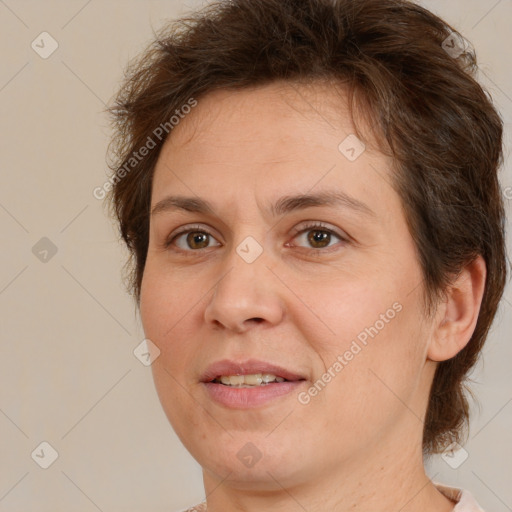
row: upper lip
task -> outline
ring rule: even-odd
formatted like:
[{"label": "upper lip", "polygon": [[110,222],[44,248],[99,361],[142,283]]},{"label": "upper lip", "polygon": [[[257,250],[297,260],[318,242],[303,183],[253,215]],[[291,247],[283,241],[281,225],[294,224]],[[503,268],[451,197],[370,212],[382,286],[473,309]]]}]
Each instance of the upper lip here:
[{"label": "upper lip", "polygon": [[228,360],[226,359],[215,362],[207,367],[201,378],[201,382],[210,382],[220,376],[239,375],[247,375],[261,373],[266,373],[281,377],[289,381],[306,380],[303,376],[271,363],[260,360],[252,359],[241,361]]}]

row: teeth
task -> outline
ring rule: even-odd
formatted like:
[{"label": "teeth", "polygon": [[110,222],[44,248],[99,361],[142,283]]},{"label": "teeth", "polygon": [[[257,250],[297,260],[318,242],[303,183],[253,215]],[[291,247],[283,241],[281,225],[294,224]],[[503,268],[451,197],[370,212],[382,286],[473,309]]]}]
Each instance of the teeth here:
[{"label": "teeth", "polygon": [[241,384],[254,385],[258,385],[262,384],[263,380],[261,374],[255,374],[251,375],[241,376],[238,377],[242,377],[242,382],[240,382]]},{"label": "teeth", "polygon": [[220,382],[225,385],[239,387],[247,387],[264,385],[273,382],[284,382],[285,378],[274,376],[276,375],[265,373],[266,374],[257,373],[259,374],[241,375],[222,376],[219,378],[215,379],[215,382]]}]

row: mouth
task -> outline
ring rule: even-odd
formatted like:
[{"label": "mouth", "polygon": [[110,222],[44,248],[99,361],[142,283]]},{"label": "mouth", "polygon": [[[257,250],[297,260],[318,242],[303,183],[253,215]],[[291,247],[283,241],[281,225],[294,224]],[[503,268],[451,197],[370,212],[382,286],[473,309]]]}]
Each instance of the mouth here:
[{"label": "mouth", "polygon": [[229,386],[260,386],[275,382],[293,382],[306,379],[303,375],[272,363],[260,360],[252,359],[244,361],[237,361],[224,359],[216,362],[210,365],[202,375],[200,380],[204,383],[214,382]]},{"label": "mouth", "polygon": [[248,388],[267,385],[276,382],[290,382],[286,379],[269,373],[255,373],[257,374],[237,375],[227,375],[219,376],[212,381],[212,382],[231,387],[244,387]]},{"label": "mouth", "polygon": [[241,362],[227,360],[223,360],[209,366],[202,376],[201,380],[210,399],[223,406],[236,409],[250,408],[264,405],[286,395],[289,395],[303,385],[307,379],[302,375],[265,361],[251,360]]}]

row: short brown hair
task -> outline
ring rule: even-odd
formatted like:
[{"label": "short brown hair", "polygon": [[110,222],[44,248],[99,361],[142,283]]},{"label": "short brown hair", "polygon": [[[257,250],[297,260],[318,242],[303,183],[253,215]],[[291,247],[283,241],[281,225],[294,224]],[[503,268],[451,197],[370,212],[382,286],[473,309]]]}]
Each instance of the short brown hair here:
[{"label": "short brown hair", "polygon": [[[423,455],[437,454],[454,441],[461,443],[469,422],[469,406],[465,395],[467,374],[475,364],[496,313],[506,281],[505,212],[497,172],[502,162],[502,122],[488,95],[474,78],[477,57],[468,45],[457,57],[446,50],[463,39],[454,29],[429,11],[407,0],[228,0],[213,3],[164,27],[143,54],[131,63],[113,106],[109,108],[115,132],[110,148],[109,166],[114,172],[107,200],[130,254],[128,284],[138,304],[148,245],[152,176],[165,136],[155,141],[155,127],[162,126],[192,97],[198,99],[212,90],[263,85],[279,80],[306,82],[314,80],[336,80],[349,90],[350,105],[369,118],[394,159],[393,184],[401,199],[424,276],[425,311],[430,315],[453,277],[480,254],[485,259],[487,270],[486,286],[476,327],[469,344],[454,357],[439,364],[432,384],[423,435]],[[135,152],[146,144],[150,137],[157,144],[144,158],[126,167]]]}]

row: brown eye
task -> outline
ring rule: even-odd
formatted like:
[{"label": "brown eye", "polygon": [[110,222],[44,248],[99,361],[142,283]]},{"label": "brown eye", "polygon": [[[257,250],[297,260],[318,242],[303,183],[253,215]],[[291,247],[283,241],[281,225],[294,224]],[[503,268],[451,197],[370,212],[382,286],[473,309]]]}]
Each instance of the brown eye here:
[{"label": "brown eye", "polygon": [[327,231],[321,230],[310,230],[307,237],[310,244],[315,248],[322,248],[328,246],[331,238],[331,233]]},{"label": "brown eye", "polygon": [[323,249],[333,247],[333,238],[343,242],[348,242],[347,238],[335,232],[331,229],[321,224],[310,224],[297,229],[294,239],[304,242],[298,245],[304,246],[306,243],[306,249],[308,248],[313,251],[322,251]]},{"label": "brown eye", "polygon": [[193,249],[200,249],[208,247],[208,240],[209,234],[202,232],[189,232],[186,237],[186,242],[188,246]]},{"label": "brown eye", "polygon": [[210,242],[216,239],[207,231],[196,226],[196,228],[185,230],[178,233],[171,237],[165,244],[166,249],[171,247],[169,246],[175,245],[179,250],[191,252],[193,251],[197,251],[211,247]]}]

